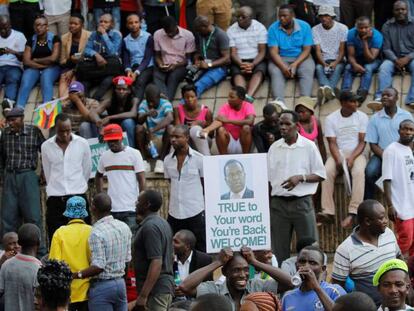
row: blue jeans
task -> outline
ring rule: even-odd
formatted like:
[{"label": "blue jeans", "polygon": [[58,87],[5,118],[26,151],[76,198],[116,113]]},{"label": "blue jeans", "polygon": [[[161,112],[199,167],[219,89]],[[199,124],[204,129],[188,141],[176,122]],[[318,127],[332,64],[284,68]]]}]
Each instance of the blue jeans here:
[{"label": "blue jeans", "polygon": [[127,303],[126,288],[125,282],[123,278],[112,280],[107,280],[95,282],[91,282],[91,284],[88,295],[89,295],[89,299],[88,303],[89,311],[128,311]]},{"label": "blue jeans", "polygon": [[365,169],[365,185],[364,200],[370,199],[374,199],[376,187],[375,182],[380,178],[382,170],[382,159],[375,155],[373,155],[368,162],[368,163]]},{"label": "blue jeans", "polygon": [[102,15],[106,13],[110,13],[112,15],[114,22],[114,29],[120,31],[120,25],[121,17],[120,8],[118,5],[117,7],[107,8],[95,8],[93,9],[94,19],[97,26],[99,25],[99,20]]},{"label": "blue jeans", "polygon": [[53,86],[55,82],[60,76],[60,66],[53,66],[45,69],[41,70],[30,68],[26,68],[23,74],[17,100],[17,106],[24,108],[27,103],[29,96],[31,91],[39,80],[40,78],[40,85],[42,93],[43,102],[51,101],[53,97]]},{"label": "blue jeans", "polygon": [[[392,86],[393,76],[395,72],[395,67],[394,62],[388,60],[384,60],[379,69],[378,80],[379,85],[376,93],[375,98],[381,97],[382,91],[387,88]],[[405,103],[408,104],[414,103],[414,79],[413,75],[414,71],[414,61],[411,61],[407,67],[408,71],[411,73],[412,77],[409,91],[406,98]]]},{"label": "blue jeans", "polygon": [[195,85],[197,92],[197,97],[200,97],[202,93],[209,89],[220,82],[226,77],[227,73],[227,67],[223,66],[224,67],[220,67],[209,69],[205,72],[195,84]]},{"label": "blue jeans", "polygon": [[[368,91],[371,85],[373,75],[380,65],[382,63],[378,59],[372,62],[373,63],[362,64],[366,71],[361,77],[361,79],[359,89]],[[345,67],[344,76],[343,74],[342,90],[351,90],[352,88],[353,81],[356,74],[353,70],[351,64],[347,64]]]},{"label": "blue jeans", "polygon": [[331,74],[327,75],[325,74],[323,65],[317,64],[316,67],[316,74],[320,86],[328,86],[332,88],[332,89],[336,87],[338,83],[342,73],[344,69],[344,65],[343,63],[339,63],[335,68],[335,69]]},{"label": "blue jeans", "polygon": [[19,67],[15,66],[12,66],[6,65],[4,66],[0,66],[0,84],[5,84],[5,98],[15,101],[17,96],[18,89],[22,75],[22,71]]}]

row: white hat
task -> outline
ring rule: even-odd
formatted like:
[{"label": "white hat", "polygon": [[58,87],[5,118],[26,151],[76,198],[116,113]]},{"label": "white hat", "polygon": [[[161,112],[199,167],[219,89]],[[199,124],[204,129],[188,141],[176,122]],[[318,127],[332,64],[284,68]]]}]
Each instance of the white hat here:
[{"label": "white hat", "polygon": [[333,7],[331,6],[320,6],[318,11],[318,15],[328,15],[332,17],[336,17],[336,15]]}]

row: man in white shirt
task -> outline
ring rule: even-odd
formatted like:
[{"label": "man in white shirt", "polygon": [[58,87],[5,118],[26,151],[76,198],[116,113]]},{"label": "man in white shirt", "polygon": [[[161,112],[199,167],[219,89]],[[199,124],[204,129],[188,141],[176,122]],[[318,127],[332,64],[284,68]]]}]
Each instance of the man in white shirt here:
[{"label": "man in white shirt", "polygon": [[5,92],[3,104],[2,103],[4,109],[11,108],[11,105],[15,102],[22,74],[22,57],[26,42],[27,41],[23,33],[17,31],[12,29],[9,16],[5,15],[1,15],[0,18],[0,84],[5,84]]},{"label": "man in white shirt", "polygon": [[83,138],[72,133],[71,122],[67,114],[61,113],[55,118],[56,135],[50,138],[42,144],[41,149],[43,171],[47,184],[46,188],[47,198],[46,204],[47,208],[46,213],[46,222],[50,241],[54,232],[61,226],[67,224],[68,220],[63,214],[66,208],[66,203],[68,199],[74,196],[80,196],[87,200],[86,196],[86,192],[88,188],[88,181],[91,173],[92,165],[90,148],[88,142]]},{"label": "man in white shirt", "polygon": [[72,1],[70,0],[60,0],[58,1],[54,0],[40,0],[43,6],[45,15],[48,21],[48,25],[49,29],[48,30],[61,37],[61,36],[69,31],[69,21],[71,9]]},{"label": "man in white shirt", "polygon": [[326,173],[321,156],[315,144],[299,135],[297,125],[300,119],[295,111],[283,111],[279,119],[279,127],[282,138],[271,145],[268,154],[268,175],[271,192],[271,200],[270,211],[272,248],[277,258],[281,262],[290,257],[291,234],[294,228],[297,238],[312,237],[317,241],[317,231],[312,196],[316,192],[319,182],[326,178]]},{"label": "man in white shirt", "polygon": [[317,95],[317,104],[322,104],[323,97],[327,101],[335,98],[334,90],[336,87],[343,71],[344,67],[344,59],[348,30],[347,26],[335,21],[336,15],[333,6],[319,6],[318,16],[321,23],[312,28],[312,33],[316,55],[316,74],[320,86]]},{"label": "man in white shirt", "polygon": [[137,150],[128,146],[124,146],[122,142],[123,138],[123,134],[121,126],[117,124],[109,124],[104,129],[103,139],[108,145],[109,149],[103,153],[99,161],[95,179],[96,187],[98,193],[102,192],[104,183],[102,175],[106,174],[108,181],[108,195],[111,197],[112,205],[111,213],[114,218],[124,222],[132,229],[136,224],[136,218],[135,209],[139,193],[145,189],[145,177],[143,160],[140,152]]},{"label": "man in white shirt", "polygon": [[252,19],[253,11],[251,7],[246,6],[239,8],[236,14],[237,20],[226,32],[229,38],[230,54],[232,62],[231,71],[234,85],[243,87],[247,89],[246,100],[253,103],[255,94],[262,82],[267,71],[267,67],[264,60],[266,55],[267,33],[265,26],[256,20]]},{"label": "man in white shirt", "polygon": [[384,181],[384,191],[388,207],[388,218],[395,223],[395,227],[398,243],[402,253],[407,258],[414,255],[414,212],[412,200],[412,196],[414,192],[414,159],[413,152],[414,122],[408,119],[401,122],[399,128],[399,132],[400,138],[398,142],[391,143],[385,150],[383,154],[382,169],[382,174]]},{"label": "man in white shirt", "polygon": [[[359,204],[363,201],[364,193],[366,157],[363,153],[365,146],[365,135],[368,123],[368,116],[364,113],[357,110],[358,105],[357,96],[350,91],[343,91],[340,96],[341,108],[327,116],[325,123],[325,135],[327,138],[331,155],[325,163],[327,178],[322,184],[322,213],[318,214],[321,221],[332,222],[335,214],[335,205],[333,197],[335,185],[335,180],[338,174],[342,173],[346,175],[349,171],[352,187],[351,199],[348,208],[348,215],[342,222],[342,227],[349,227],[353,225]],[[347,172],[343,172],[345,168]],[[347,181],[345,185],[347,188]]]},{"label": "man in white shirt", "polygon": [[192,149],[189,145],[189,128],[185,125],[177,125],[173,130],[170,139],[173,151],[164,158],[164,174],[165,178],[169,179],[171,188],[170,195],[168,219],[167,220],[171,227],[174,234],[180,230],[185,229],[192,231],[197,238],[196,250],[205,251],[206,247],[204,205],[203,182],[203,155]]}]

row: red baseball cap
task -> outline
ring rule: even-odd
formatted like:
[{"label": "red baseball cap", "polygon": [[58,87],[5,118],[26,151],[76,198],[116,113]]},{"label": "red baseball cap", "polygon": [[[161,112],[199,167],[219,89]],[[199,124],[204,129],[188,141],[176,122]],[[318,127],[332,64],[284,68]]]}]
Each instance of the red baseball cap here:
[{"label": "red baseball cap", "polygon": [[104,136],[103,139],[104,141],[121,140],[123,139],[123,132],[121,126],[120,126],[117,124],[110,124],[104,127],[103,136]]}]

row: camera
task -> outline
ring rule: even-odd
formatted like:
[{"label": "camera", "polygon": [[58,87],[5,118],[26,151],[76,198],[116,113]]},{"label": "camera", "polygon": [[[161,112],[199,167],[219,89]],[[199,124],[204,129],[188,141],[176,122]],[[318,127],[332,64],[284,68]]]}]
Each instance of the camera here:
[{"label": "camera", "polygon": [[202,70],[197,67],[193,65],[189,65],[186,67],[187,71],[185,78],[185,80],[189,83],[193,83],[198,80],[203,73],[203,70]]}]

